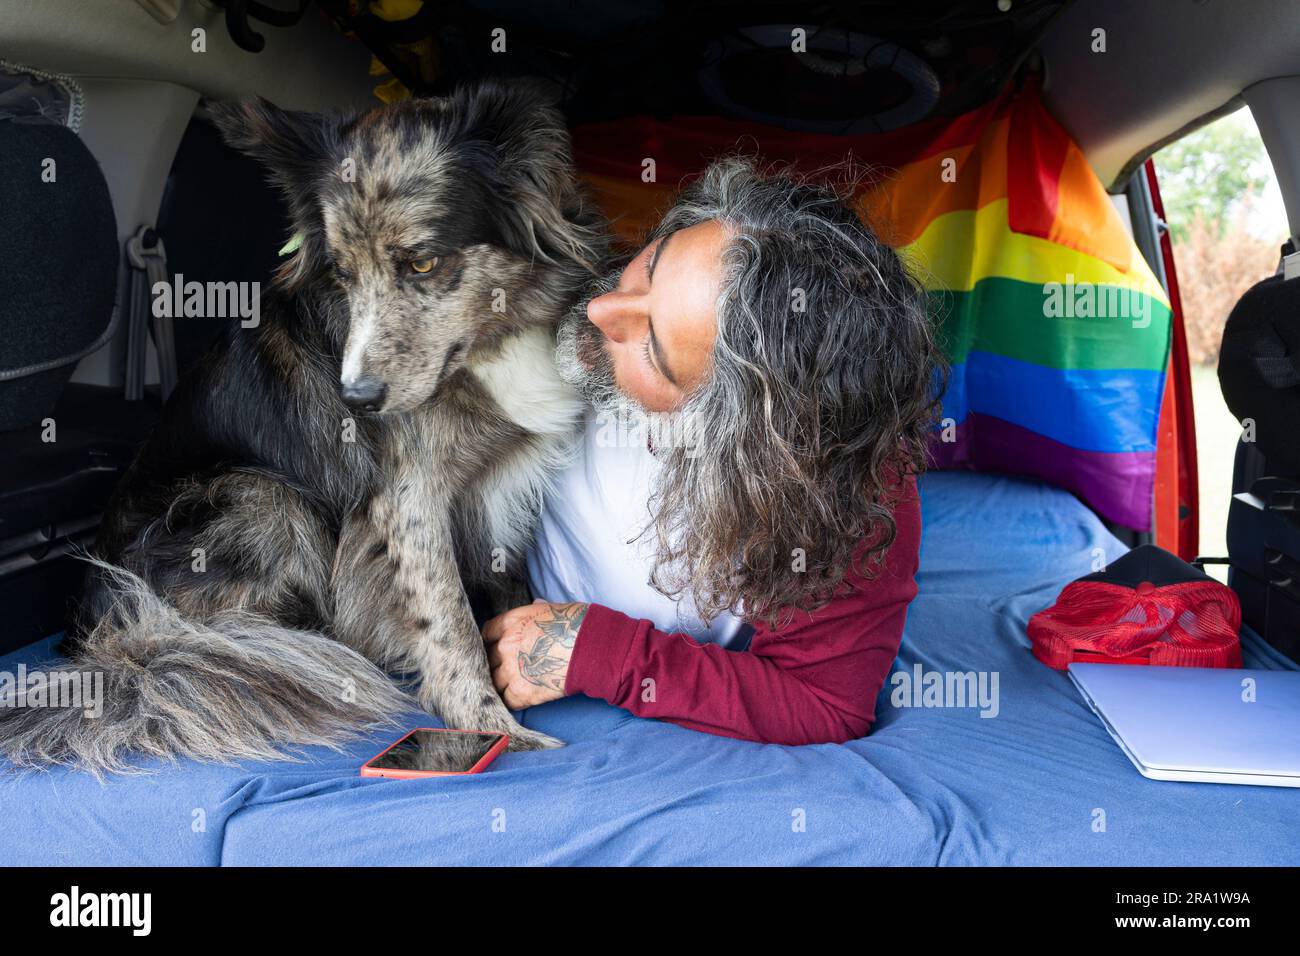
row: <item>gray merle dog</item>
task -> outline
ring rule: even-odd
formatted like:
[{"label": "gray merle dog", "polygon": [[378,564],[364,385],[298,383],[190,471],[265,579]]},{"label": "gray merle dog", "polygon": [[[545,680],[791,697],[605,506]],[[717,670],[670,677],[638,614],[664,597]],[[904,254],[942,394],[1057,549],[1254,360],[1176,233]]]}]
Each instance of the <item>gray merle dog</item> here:
[{"label": "gray merle dog", "polygon": [[582,406],[554,369],[555,327],[602,264],[604,230],[576,187],[563,119],[535,88],[487,84],[459,90],[446,98],[406,101],[345,119],[284,112],[263,101],[215,107],[215,120],[229,143],[261,160],[285,195],[302,245],[282,268],[256,329],[236,329],[180,385],[157,428],[117,490],[103,525],[67,673],[103,675],[102,715],[0,702],[0,753],[21,767],[65,763],[99,772],[128,769],[129,754],[216,760],[275,757],[284,745],[331,744],[362,727],[385,721],[410,704],[382,668],[415,674],[420,704],[454,727],[506,732],[515,750],[558,746],[561,742],[516,724],[494,689],[469,595],[490,611],[520,602],[522,559],[546,483],[570,448]]}]

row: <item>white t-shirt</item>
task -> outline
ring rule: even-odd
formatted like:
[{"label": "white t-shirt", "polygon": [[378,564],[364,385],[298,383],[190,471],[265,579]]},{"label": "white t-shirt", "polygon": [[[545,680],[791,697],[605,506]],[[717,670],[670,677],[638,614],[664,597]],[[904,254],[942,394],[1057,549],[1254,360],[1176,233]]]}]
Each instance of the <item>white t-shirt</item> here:
[{"label": "white t-shirt", "polygon": [[649,583],[655,544],[653,532],[637,537],[649,522],[648,500],[661,464],[641,441],[614,443],[594,413],[588,413],[578,455],[558,477],[544,504],[537,535],[526,560],[533,596],[550,601],[598,603],[636,619],[650,620],[661,631],[686,633],[697,640],[739,650],[747,644],[751,629],[734,615],[724,613],[705,626],[688,597],[676,602],[655,590]]}]

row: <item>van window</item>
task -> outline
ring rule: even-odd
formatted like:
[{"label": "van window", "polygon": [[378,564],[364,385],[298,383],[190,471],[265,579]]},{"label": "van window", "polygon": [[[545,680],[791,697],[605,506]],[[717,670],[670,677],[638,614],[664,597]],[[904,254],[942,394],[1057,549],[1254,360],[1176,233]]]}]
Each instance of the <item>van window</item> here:
[{"label": "van window", "polygon": [[[1191,364],[1199,478],[1200,555],[1226,556],[1226,525],[1231,493],[1234,451],[1242,429],[1224,403],[1217,376],[1218,353],[1225,321],[1233,306],[1247,289],[1276,270],[1280,246],[1289,233],[1280,192],[1262,140],[1248,108],[1244,107],[1201,128],[1156,153],[1155,160],[1164,209],[1170,228]],[[1210,565],[1206,571],[1226,582],[1227,566]]]}]

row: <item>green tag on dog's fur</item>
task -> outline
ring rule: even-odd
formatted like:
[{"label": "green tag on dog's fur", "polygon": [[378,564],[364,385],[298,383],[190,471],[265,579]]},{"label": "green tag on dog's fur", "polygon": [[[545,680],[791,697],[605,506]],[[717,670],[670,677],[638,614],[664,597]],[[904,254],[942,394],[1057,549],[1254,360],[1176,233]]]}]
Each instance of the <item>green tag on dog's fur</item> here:
[{"label": "green tag on dog's fur", "polygon": [[299,231],[279,250],[278,255],[281,257],[288,255],[298,250],[301,246],[305,236]]}]

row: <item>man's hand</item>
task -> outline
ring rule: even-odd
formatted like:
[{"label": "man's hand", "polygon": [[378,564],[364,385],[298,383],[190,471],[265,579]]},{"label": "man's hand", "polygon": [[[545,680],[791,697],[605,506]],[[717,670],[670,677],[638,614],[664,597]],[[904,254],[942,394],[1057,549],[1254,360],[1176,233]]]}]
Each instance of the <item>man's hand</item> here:
[{"label": "man's hand", "polygon": [[585,603],[551,603],[539,600],[532,604],[513,609],[487,622],[482,629],[494,683],[508,708],[521,709],[563,697],[569,663],[580,626],[589,606]]}]

